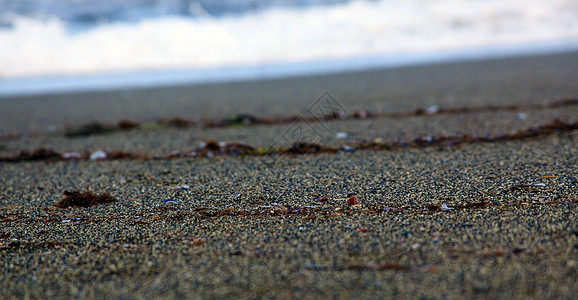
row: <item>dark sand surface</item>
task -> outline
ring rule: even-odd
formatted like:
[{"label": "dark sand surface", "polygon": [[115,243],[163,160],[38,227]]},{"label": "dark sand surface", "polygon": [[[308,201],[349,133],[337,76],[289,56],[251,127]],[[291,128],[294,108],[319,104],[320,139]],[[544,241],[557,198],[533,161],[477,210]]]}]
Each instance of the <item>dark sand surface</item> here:
[{"label": "dark sand surface", "polygon": [[[513,299],[546,298],[574,299],[578,291],[578,142],[576,131],[561,135],[547,135],[510,141],[416,148],[297,155],[196,157],[165,160],[133,160],[0,162],[0,297],[5,298],[168,298],[450,298]],[[267,116],[302,114],[327,90],[345,111],[367,109],[377,112],[401,112],[430,107],[476,107],[535,104],[578,97],[578,53],[569,54],[406,68],[307,78],[189,87],[6,99],[0,99],[0,156],[5,157],[43,147],[64,152],[123,151],[156,155],[190,151],[208,140],[248,144],[256,147],[289,146],[294,141],[286,136],[297,125],[285,124],[208,128],[198,125],[180,129],[149,123],[133,130],[71,138],[63,135],[67,127],[94,121],[115,123],[123,118],[145,122],[178,116],[201,120],[227,117],[241,112]],[[364,119],[337,120],[315,125],[315,143],[337,147],[376,139],[388,143],[440,136],[498,136],[547,124],[557,119],[569,123],[578,122],[578,105],[567,106]],[[87,188],[96,193],[109,192],[118,202],[82,208],[55,208],[66,190]],[[344,200],[353,192],[363,204],[349,207]],[[167,198],[178,201],[177,205],[165,205]]]}]

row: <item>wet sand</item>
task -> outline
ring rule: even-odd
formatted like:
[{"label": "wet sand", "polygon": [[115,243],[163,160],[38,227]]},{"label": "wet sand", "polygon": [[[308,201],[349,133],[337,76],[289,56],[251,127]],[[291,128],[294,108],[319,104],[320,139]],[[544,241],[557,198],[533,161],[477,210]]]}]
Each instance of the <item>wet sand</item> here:
[{"label": "wet sand", "polygon": [[[569,123],[578,122],[578,106],[506,109],[438,114],[436,110],[449,107],[495,107],[544,103],[578,97],[577,53],[538,57],[451,64],[281,80],[188,87],[5,99],[0,99],[0,157],[41,148],[52,149],[61,153],[94,153],[98,150],[151,154],[189,153],[212,139],[223,143],[244,143],[260,149],[272,145],[284,147],[298,141],[293,129],[315,129],[302,136],[322,145],[344,149],[335,153],[256,155],[215,155],[166,159],[0,161],[0,263],[2,267],[0,295],[4,298],[274,298],[525,298],[573,298],[578,292],[578,213],[577,131],[510,140],[410,148],[398,147],[379,150],[347,150],[347,145],[377,140],[386,143],[426,140],[441,136],[498,136],[530,129],[558,120]],[[326,123],[250,125],[210,128],[199,125],[178,128],[156,125],[155,120],[180,116],[194,120],[221,119],[243,112],[261,116],[306,115],[326,102],[316,102],[326,90],[345,112],[364,110],[385,113],[413,111],[422,107],[427,113],[412,116],[333,120]],[[124,118],[147,124],[131,130],[66,138],[65,129],[95,121],[113,124]],[[65,189],[111,194],[118,201],[89,207],[59,208],[53,206],[65,197]],[[354,193],[358,201],[348,201]]]}]

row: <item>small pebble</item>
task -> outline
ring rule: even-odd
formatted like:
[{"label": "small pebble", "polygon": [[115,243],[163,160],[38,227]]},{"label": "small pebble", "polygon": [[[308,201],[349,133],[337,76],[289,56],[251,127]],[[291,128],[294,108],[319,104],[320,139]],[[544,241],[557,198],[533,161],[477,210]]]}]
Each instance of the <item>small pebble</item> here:
[{"label": "small pebble", "polygon": [[164,201],[165,205],[170,205],[168,206],[177,205],[180,203],[177,201],[172,199],[168,199]]},{"label": "small pebble", "polygon": [[442,204],[441,209],[442,211],[446,211],[456,209],[453,207],[449,207],[445,204]]},{"label": "small pebble", "polygon": [[70,152],[62,154],[62,157],[65,159],[80,159],[82,157],[81,153],[77,152]]},{"label": "small pebble", "polygon": [[439,106],[437,105],[432,105],[428,107],[427,107],[425,111],[425,113],[429,115],[438,113],[439,111]]},{"label": "small pebble", "polygon": [[91,154],[89,158],[91,160],[102,160],[107,158],[107,153],[101,150],[98,150],[92,153]]},{"label": "small pebble", "polygon": [[347,138],[348,136],[349,135],[345,132],[337,132],[336,134],[336,138],[341,139]]}]

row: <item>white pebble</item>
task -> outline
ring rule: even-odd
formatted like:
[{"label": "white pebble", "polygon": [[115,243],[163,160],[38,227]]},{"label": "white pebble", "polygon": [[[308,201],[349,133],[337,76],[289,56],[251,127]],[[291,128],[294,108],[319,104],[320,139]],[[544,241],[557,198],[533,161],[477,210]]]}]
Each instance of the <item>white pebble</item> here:
[{"label": "white pebble", "polygon": [[82,157],[81,153],[77,152],[70,152],[62,154],[62,157],[65,159],[80,159]]},{"label": "white pebble", "polygon": [[348,136],[349,135],[345,132],[337,132],[336,134],[336,138],[341,139],[347,138]]},{"label": "white pebble", "polygon": [[107,157],[107,153],[101,150],[98,150],[92,153],[91,154],[89,158],[91,160],[99,160],[106,159]]},{"label": "white pebble", "polygon": [[168,199],[164,201],[165,205],[170,205],[168,206],[177,205],[180,203],[178,201],[170,199]]},{"label": "white pebble", "polygon": [[446,211],[456,209],[453,207],[449,207],[445,204],[442,204],[441,209],[442,211]]},{"label": "white pebble", "polygon": [[437,105],[432,105],[428,107],[427,107],[425,111],[425,113],[429,115],[431,114],[435,114],[439,112],[439,106]]}]

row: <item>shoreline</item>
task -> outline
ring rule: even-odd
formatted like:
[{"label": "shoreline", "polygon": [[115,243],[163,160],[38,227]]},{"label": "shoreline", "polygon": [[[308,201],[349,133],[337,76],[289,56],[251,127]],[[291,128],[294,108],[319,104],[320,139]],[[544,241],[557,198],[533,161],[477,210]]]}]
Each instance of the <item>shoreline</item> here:
[{"label": "shoreline", "polygon": [[192,119],[213,118],[225,118],[240,113],[248,113],[266,117],[291,114],[302,114],[307,107],[327,93],[349,110],[368,110],[380,113],[393,113],[436,105],[440,107],[454,106],[468,106],[477,102],[483,105],[510,105],[538,103],[575,97],[578,92],[570,77],[578,75],[573,65],[578,59],[578,52],[562,54],[502,59],[378,70],[283,79],[141,89],[135,89],[8,98],[0,100],[0,118],[6,121],[0,124],[0,133],[8,134],[35,131],[47,131],[56,126],[84,124],[90,122],[116,122],[122,119],[131,119],[138,122],[144,122],[177,117]]},{"label": "shoreline", "polygon": [[115,90],[123,90],[157,88],[172,88],[181,86],[212,85],[280,80],[318,76],[324,77],[333,75],[417,67],[424,67],[447,64],[468,63],[481,61],[526,58],[575,53],[578,49],[578,42],[561,40],[557,41],[526,43],[515,45],[498,45],[419,53],[375,55],[300,62],[274,63],[261,65],[203,68],[196,70],[168,70],[129,72],[115,72],[100,74],[58,75],[23,78],[7,78],[0,81],[0,99],[50,95],[103,92]]}]

